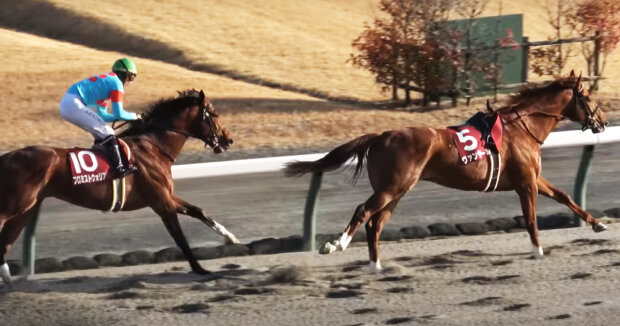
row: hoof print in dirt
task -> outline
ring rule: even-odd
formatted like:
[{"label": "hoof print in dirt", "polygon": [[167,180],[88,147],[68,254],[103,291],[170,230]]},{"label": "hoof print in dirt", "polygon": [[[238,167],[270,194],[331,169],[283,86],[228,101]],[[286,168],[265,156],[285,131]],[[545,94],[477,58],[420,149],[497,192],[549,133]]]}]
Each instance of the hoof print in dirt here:
[{"label": "hoof print in dirt", "polygon": [[604,239],[590,239],[580,238],[582,239],[578,239],[571,241],[572,244],[584,246],[586,245],[590,246],[591,245],[601,245],[606,244],[611,241]]},{"label": "hoof print in dirt", "polygon": [[121,292],[113,293],[107,296],[107,299],[114,300],[133,299],[138,298],[139,296],[139,294],[135,292],[128,291],[125,291]]},{"label": "hoof print in dirt", "polygon": [[185,314],[186,313],[198,313],[196,312],[206,313],[209,307],[208,305],[201,303],[197,303],[193,304],[184,304],[176,306],[175,306],[170,309],[172,312]]},{"label": "hoof print in dirt", "polygon": [[499,261],[495,261],[491,262],[491,265],[494,266],[501,266],[509,264],[514,262],[511,260],[501,260]]},{"label": "hoof print in dirt", "polygon": [[546,318],[549,320],[556,320],[567,319],[571,318],[571,315],[569,314],[561,314],[559,315],[553,316]]},{"label": "hoof print in dirt", "polygon": [[589,306],[598,305],[603,303],[603,301],[592,301],[584,303],[584,306]]},{"label": "hoof print in dirt", "polygon": [[527,304],[516,304],[508,306],[502,309],[505,311],[519,311],[523,309],[531,306],[532,305],[525,303]]},{"label": "hoof print in dirt", "polygon": [[208,302],[212,302],[211,303],[215,302],[219,302],[231,300],[232,300],[238,297],[235,296],[227,295],[219,295],[209,299],[208,298]]},{"label": "hoof print in dirt", "polygon": [[272,293],[275,290],[268,288],[240,288],[242,289],[235,290],[233,293],[237,295],[256,295]]},{"label": "hoof print in dirt", "polygon": [[391,288],[387,289],[387,292],[390,293],[413,293],[413,289],[408,287],[393,287],[395,288]]},{"label": "hoof print in dirt", "polygon": [[482,285],[490,284],[495,282],[518,278],[521,276],[519,275],[503,275],[496,277],[476,276],[468,277],[461,280],[465,283],[481,284]]},{"label": "hoof print in dirt", "polygon": [[583,279],[591,277],[593,275],[590,273],[577,273],[570,276],[570,279]]},{"label": "hoof print in dirt", "polygon": [[363,308],[359,309],[356,309],[351,312],[354,314],[374,314],[378,312],[378,309],[376,308]]},{"label": "hoof print in dirt", "polygon": [[150,310],[155,308],[155,306],[151,305],[141,305],[134,308],[137,310]]},{"label": "hoof print in dirt", "polygon": [[363,293],[357,291],[347,290],[344,290],[340,291],[331,291],[327,293],[326,297],[329,298],[333,298],[335,299],[342,298],[360,297]]},{"label": "hoof print in dirt", "polygon": [[620,250],[614,249],[601,249],[592,253],[592,255],[596,255],[611,254],[615,254],[620,253]]},{"label": "hoof print in dirt", "polygon": [[379,279],[376,281],[384,282],[403,281],[408,280],[412,278],[412,276],[408,275],[402,275],[398,276],[390,276]]},{"label": "hoof print in dirt", "polygon": [[506,299],[505,301],[502,297],[491,296],[471,301],[469,301],[461,303],[461,305],[476,306],[485,306],[496,305],[505,304]]},{"label": "hoof print in dirt", "polygon": [[397,317],[399,318],[394,318],[390,319],[385,322],[386,325],[393,325],[411,322],[414,321],[414,318],[410,317]]},{"label": "hoof print in dirt", "polygon": [[346,272],[357,271],[362,269],[362,266],[356,265],[352,265],[354,266],[347,266],[343,267],[342,272]]},{"label": "hoof print in dirt", "polygon": [[140,288],[144,288],[146,287],[143,279],[139,278],[132,278],[134,279],[130,279],[124,280],[115,284],[113,284],[103,289],[103,291],[112,292],[114,292],[126,290]]}]

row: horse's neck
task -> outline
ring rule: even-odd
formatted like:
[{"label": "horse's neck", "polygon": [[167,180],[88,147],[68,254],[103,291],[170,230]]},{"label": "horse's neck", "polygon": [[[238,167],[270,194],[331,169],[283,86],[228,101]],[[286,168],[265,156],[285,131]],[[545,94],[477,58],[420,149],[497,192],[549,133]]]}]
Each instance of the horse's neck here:
[{"label": "horse's neck", "polygon": [[171,156],[172,159],[176,159],[183,147],[188,137],[176,132],[166,130],[159,132],[155,133],[146,135],[145,136],[150,138],[158,146],[160,150],[165,151],[166,156]]},{"label": "horse's neck", "polygon": [[567,103],[559,102],[556,99],[537,102],[533,100],[527,104],[516,106],[515,110],[526,125],[527,131],[531,133],[537,140],[544,141],[547,137],[557,125],[562,115],[562,110]]}]

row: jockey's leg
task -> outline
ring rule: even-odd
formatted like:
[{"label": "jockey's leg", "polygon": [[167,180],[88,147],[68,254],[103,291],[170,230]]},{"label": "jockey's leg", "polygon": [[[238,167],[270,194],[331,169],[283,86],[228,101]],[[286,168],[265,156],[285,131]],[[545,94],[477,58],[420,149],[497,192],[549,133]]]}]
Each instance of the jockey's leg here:
[{"label": "jockey's leg", "polygon": [[117,138],[113,135],[111,135],[99,143],[101,147],[105,150],[107,156],[110,162],[110,165],[113,171],[114,178],[124,177],[133,173],[136,172],[136,168],[125,163],[124,157],[121,152],[120,145]]}]

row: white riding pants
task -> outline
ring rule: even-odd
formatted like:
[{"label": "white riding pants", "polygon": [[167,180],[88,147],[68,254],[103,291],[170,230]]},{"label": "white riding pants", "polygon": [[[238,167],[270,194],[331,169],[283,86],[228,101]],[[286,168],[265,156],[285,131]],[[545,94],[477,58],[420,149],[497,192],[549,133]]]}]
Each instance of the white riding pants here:
[{"label": "white riding pants", "polygon": [[60,116],[65,120],[76,125],[81,128],[89,132],[94,136],[96,140],[101,140],[111,135],[115,135],[114,130],[103,121],[104,120],[84,104],[79,96],[68,93],[65,94],[60,103]]}]

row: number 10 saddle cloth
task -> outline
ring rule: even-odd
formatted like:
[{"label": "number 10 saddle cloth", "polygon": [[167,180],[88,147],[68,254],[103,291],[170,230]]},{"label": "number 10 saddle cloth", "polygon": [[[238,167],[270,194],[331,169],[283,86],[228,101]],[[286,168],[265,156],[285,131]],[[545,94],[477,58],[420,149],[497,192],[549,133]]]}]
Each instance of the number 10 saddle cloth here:
[{"label": "number 10 saddle cloth", "polygon": [[489,177],[487,185],[482,191],[489,192],[496,189],[501,169],[501,158],[500,153],[502,142],[502,138],[503,128],[501,120],[497,113],[486,114],[483,112],[478,112],[462,125],[448,127],[447,130],[452,137],[454,143],[457,148],[459,157],[463,164],[467,164],[487,157],[489,161]]},{"label": "number 10 saddle cloth", "polygon": [[[69,149],[67,156],[71,170],[73,185],[76,186],[84,184],[94,183],[106,181],[112,179],[110,169],[107,157],[96,144],[92,149],[78,148]],[[112,180],[112,202],[109,210],[115,212],[121,209],[124,205],[126,196],[125,185],[125,178],[117,179]],[[125,142],[119,139],[121,150],[124,150],[126,159],[131,161],[131,151]]]}]

